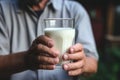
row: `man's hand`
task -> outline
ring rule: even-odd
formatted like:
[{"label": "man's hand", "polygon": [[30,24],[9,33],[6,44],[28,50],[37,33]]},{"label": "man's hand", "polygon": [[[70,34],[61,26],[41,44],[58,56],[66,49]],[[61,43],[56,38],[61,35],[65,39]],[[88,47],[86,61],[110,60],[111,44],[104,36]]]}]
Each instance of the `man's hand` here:
[{"label": "man's hand", "polygon": [[63,59],[66,60],[71,60],[74,62],[64,64],[63,66],[64,70],[68,71],[68,75],[71,76],[76,76],[81,75],[85,73],[85,74],[88,73],[95,73],[97,69],[97,61],[94,59],[90,57],[89,58],[87,57],[86,56],[84,52],[83,47],[82,45],[78,43],[79,44],[74,45],[71,47],[69,49],[65,55],[63,55]]},{"label": "man's hand", "polygon": [[34,40],[32,45],[28,51],[28,53],[26,57],[25,56],[26,60],[25,58],[28,67],[32,69],[54,69],[56,64],[59,62],[59,56],[58,58],[59,53],[57,49],[56,51],[54,47],[53,48],[54,44],[53,40],[45,36],[41,36],[39,37],[38,38]]},{"label": "man's hand", "polygon": [[81,44],[77,44],[75,45],[69,48],[71,49],[68,50],[68,54],[67,52],[63,57],[64,60],[71,60],[74,62],[70,63],[64,64],[63,68],[69,72],[67,73],[71,76],[75,76],[81,74],[82,74],[84,66],[86,62],[85,59],[86,61],[86,57],[84,53],[83,48]]}]

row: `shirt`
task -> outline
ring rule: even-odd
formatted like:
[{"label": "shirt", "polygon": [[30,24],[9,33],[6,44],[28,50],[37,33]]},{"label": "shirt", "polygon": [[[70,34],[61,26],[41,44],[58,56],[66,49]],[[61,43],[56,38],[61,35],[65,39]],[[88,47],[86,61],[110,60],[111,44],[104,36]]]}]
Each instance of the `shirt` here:
[{"label": "shirt", "polygon": [[[80,43],[83,45],[86,56],[90,56],[93,57],[98,60],[98,54],[96,48],[92,31],[91,26],[90,20],[88,15],[86,11],[81,4],[78,3],[73,0],[50,0],[44,10],[41,14],[39,18],[36,13],[29,8],[29,11],[23,10],[20,8],[19,8],[17,0],[1,0],[0,3],[0,55],[7,55],[11,53],[28,50],[34,39],[39,36],[44,34],[44,22],[43,22],[45,18],[74,18],[75,20],[75,24],[74,26],[76,30],[75,43]],[[40,70],[36,71],[28,70],[18,73],[14,74],[11,76],[11,80],[36,80],[38,76],[38,79],[41,80],[74,80],[73,77],[68,76],[67,72],[65,71],[61,68],[62,69],[48,70]]]}]

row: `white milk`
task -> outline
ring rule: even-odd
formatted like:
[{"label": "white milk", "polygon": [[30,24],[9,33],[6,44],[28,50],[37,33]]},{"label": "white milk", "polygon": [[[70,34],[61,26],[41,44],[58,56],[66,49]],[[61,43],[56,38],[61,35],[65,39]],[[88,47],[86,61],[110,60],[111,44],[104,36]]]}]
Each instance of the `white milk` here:
[{"label": "white milk", "polygon": [[55,44],[55,48],[59,50],[61,54],[60,55],[60,60],[62,60],[61,57],[67,50],[72,44],[75,36],[75,29],[71,28],[46,28],[45,31],[45,35],[50,37],[54,40]]}]

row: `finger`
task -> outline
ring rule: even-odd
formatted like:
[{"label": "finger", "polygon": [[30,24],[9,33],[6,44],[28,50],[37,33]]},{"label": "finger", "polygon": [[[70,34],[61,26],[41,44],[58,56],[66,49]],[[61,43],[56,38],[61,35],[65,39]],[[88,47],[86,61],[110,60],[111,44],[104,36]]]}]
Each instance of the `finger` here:
[{"label": "finger", "polygon": [[54,48],[50,48],[44,45],[40,44],[35,47],[37,53],[39,54],[44,53],[50,55],[48,56],[57,57],[59,55],[59,51],[55,50]]},{"label": "finger", "polygon": [[39,69],[45,69],[50,70],[55,69],[55,65],[39,65]]},{"label": "finger", "polygon": [[40,43],[45,45],[49,47],[52,47],[54,45],[54,41],[50,38],[46,36],[42,35],[37,38],[36,39],[33,43],[35,44],[39,44]]},{"label": "finger", "polygon": [[59,62],[59,58],[55,58],[44,56],[38,56],[38,60],[40,64],[57,64]]},{"label": "finger", "polygon": [[83,68],[84,64],[84,62],[85,61],[81,60],[76,62],[64,64],[63,68],[65,69],[63,70],[73,70]]},{"label": "finger", "polygon": [[84,58],[85,54],[84,55],[83,51],[79,51],[81,52],[77,52],[73,54],[68,54],[68,53],[63,55],[63,60],[80,60]]},{"label": "finger", "polygon": [[74,70],[68,71],[68,75],[71,76],[75,76],[79,75],[83,73],[83,69],[78,69]]},{"label": "finger", "polygon": [[76,44],[70,47],[68,52],[71,53],[78,52],[83,50],[83,46],[79,43]]}]

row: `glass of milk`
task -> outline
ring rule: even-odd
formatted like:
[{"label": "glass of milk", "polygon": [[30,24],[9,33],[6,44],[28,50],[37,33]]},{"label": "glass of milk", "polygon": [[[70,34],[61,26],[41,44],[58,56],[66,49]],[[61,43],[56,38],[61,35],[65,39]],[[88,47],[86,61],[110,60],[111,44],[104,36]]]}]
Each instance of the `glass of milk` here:
[{"label": "glass of milk", "polygon": [[53,39],[55,43],[55,48],[59,50],[60,52],[59,57],[60,61],[58,65],[58,66],[65,63],[69,62],[71,61],[63,61],[62,59],[62,55],[65,54],[69,47],[72,46],[72,45],[74,41],[75,34],[75,30],[73,24],[74,26],[74,19],[72,18],[46,18],[48,19],[44,19],[45,27],[44,31],[46,36],[47,36]]}]

